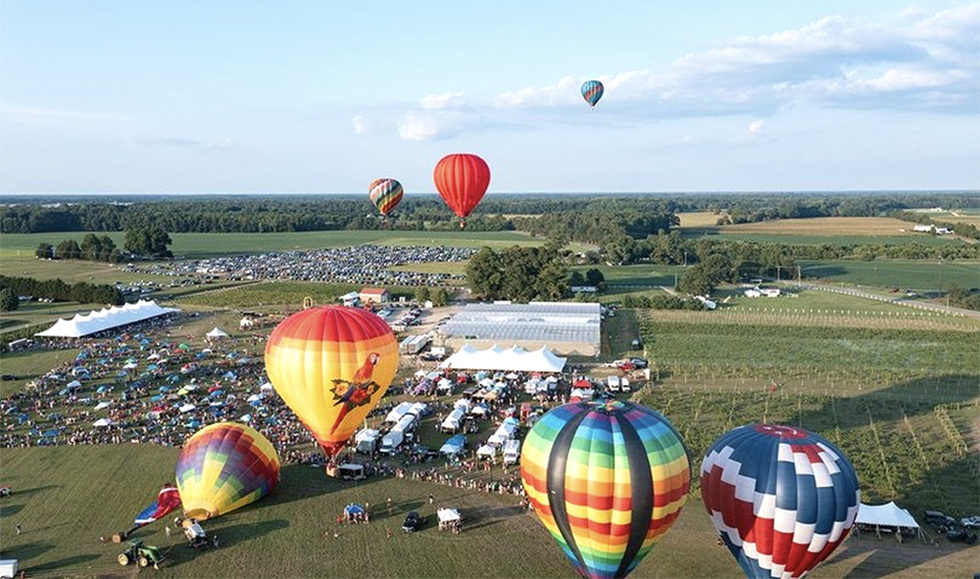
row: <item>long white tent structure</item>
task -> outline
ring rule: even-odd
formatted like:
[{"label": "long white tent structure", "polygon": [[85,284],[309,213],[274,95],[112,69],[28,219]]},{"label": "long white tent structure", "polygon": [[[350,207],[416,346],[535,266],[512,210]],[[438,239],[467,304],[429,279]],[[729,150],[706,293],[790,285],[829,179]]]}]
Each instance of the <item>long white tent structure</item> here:
[{"label": "long white tent structure", "polygon": [[94,310],[87,314],[76,314],[71,320],[61,318],[50,328],[34,335],[42,337],[62,337],[75,338],[82,337],[110,329],[146,320],[167,314],[180,312],[179,309],[159,306],[155,301],[140,300],[136,303],[128,303],[120,307],[114,306],[108,309]]},{"label": "long white tent structure", "polygon": [[546,347],[530,352],[515,345],[509,349],[504,349],[497,346],[483,350],[479,350],[467,344],[440,364],[440,368],[449,368],[453,370],[491,370],[558,373],[562,371],[568,358],[558,357]]},{"label": "long white tent structure", "polygon": [[532,302],[528,304],[497,303],[491,304],[469,304],[442,328],[442,334],[474,340],[512,341],[565,342],[587,343],[598,346],[600,342],[600,305],[596,303]]}]

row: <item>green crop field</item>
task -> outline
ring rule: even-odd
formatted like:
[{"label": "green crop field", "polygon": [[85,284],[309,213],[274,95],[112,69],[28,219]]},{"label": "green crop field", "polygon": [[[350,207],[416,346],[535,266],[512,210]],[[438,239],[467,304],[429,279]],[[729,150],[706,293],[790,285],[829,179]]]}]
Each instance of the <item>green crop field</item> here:
[{"label": "green crop field", "polygon": [[818,279],[836,283],[874,287],[894,287],[922,292],[948,290],[950,285],[954,283],[966,288],[980,288],[980,261],[956,261],[940,263],[933,261],[882,260],[868,261],[838,260],[836,261],[800,261],[802,276],[807,279]]}]

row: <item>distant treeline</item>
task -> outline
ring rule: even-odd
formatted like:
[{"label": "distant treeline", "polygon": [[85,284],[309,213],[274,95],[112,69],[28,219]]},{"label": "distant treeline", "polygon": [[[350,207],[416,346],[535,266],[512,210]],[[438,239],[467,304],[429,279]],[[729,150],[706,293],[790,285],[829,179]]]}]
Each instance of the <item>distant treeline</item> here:
[{"label": "distant treeline", "polygon": [[10,289],[18,296],[31,296],[35,299],[44,298],[56,301],[70,301],[82,303],[94,303],[112,305],[120,305],[125,302],[122,294],[115,286],[100,284],[92,284],[85,282],[69,284],[60,279],[46,280],[39,280],[31,278],[0,276],[0,289]]},{"label": "distant treeline", "polygon": [[[51,206],[44,198],[21,198],[1,210],[0,233],[28,233],[73,231],[110,232],[158,227],[169,233],[200,232],[286,232],[361,229],[442,230],[458,228],[458,220],[435,194],[407,195],[385,222],[365,195],[285,196],[115,197],[110,200],[88,197]],[[494,194],[488,195],[467,220],[466,228],[473,231],[521,230],[549,237],[559,235],[569,240],[597,243],[624,233],[639,240],[660,230],[668,231],[677,225],[676,213],[695,211],[715,211],[724,222],[740,223],[776,219],[836,216],[884,216],[900,210],[935,207],[962,208],[977,205],[977,192],[901,192],[897,193],[635,194]]]}]

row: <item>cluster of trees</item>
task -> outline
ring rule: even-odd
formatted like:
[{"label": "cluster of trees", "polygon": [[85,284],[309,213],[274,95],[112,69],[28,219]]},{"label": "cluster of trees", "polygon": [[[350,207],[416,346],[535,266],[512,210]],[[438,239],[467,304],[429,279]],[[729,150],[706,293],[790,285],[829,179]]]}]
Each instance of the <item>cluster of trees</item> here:
[{"label": "cluster of trees", "polygon": [[652,295],[627,295],[623,297],[622,303],[623,307],[630,308],[664,309],[683,310],[704,310],[704,304],[699,300],[681,297],[664,293]]},{"label": "cluster of trees", "polygon": [[947,295],[949,305],[962,308],[980,311],[980,292],[972,292],[968,289],[953,283],[949,288]]},{"label": "cluster of trees", "polygon": [[438,307],[447,305],[450,298],[449,294],[445,288],[441,287],[437,287],[430,290],[427,286],[422,286],[416,289],[414,296],[417,302],[424,304],[427,301],[432,301],[433,305]]},{"label": "cluster of trees", "polygon": [[75,259],[113,263],[118,263],[124,260],[124,256],[119,250],[113,240],[108,235],[100,236],[90,233],[84,236],[81,244],[72,239],[63,240],[56,247],[46,242],[41,242],[35,252],[36,257],[40,259]]},{"label": "cluster of trees", "polygon": [[491,299],[508,299],[520,302],[528,302],[534,299],[559,300],[569,291],[569,275],[563,263],[556,243],[550,242],[540,247],[511,247],[498,252],[489,247],[485,247],[472,256],[467,266],[467,282],[469,287],[476,296]]},{"label": "cluster of trees", "polygon": [[0,289],[10,291],[16,300],[19,296],[31,296],[36,299],[43,298],[59,301],[72,301],[82,303],[98,303],[112,305],[120,305],[125,302],[122,293],[114,286],[102,284],[92,284],[85,282],[69,284],[60,279],[46,280],[39,280],[32,278],[0,276]]},{"label": "cluster of trees", "polygon": [[158,227],[149,227],[145,229],[131,230],[127,231],[124,244],[125,254],[119,250],[112,238],[108,235],[98,236],[92,233],[86,234],[80,244],[73,239],[65,239],[55,246],[42,241],[34,252],[38,259],[72,259],[116,263],[122,262],[129,257],[148,258],[168,258],[174,256],[168,247],[173,243],[167,232]]}]

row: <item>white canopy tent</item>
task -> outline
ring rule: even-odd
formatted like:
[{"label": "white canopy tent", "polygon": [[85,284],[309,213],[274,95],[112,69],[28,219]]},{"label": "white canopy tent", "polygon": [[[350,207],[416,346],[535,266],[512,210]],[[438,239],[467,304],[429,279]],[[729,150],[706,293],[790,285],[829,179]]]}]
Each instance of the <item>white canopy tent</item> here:
[{"label": "white canopy tent", "polygon": [[50,328],[34,335],[42,337],[61,337],[78,338],[106,330],[142,321],[166,314],[180,312],[179,308],[162,308],[154,301],[141,300],[136,303],[129,303],[120,307],[114,306],[107,309],[93,310],[88,314],[77,314],[69,320],[61,318]]},{"label": "white canopy tent", "polygon": [[908,510],[901,508],[893,502],[880,505],[861,504],[855,520],[855,524],[880,529],[887,529],[891,530],[900,529],[906,530],[913,529],[921,537],[921,531],[920,527]]},{"label": "white canopy tent", "polygon": [[468,344],[440,364],[439,368],[450,368],[454,370],[489,370],[539,372],[561,372],[564,368],[567,358],[558,357],[545,346],[538,350],[528,351],[515,345],[505,350],[496,345],[487,349],[479,350]]},{"label": "white canopy tent", "polygon": [[215,326],[211,331],[207,332],[206,337],[210,339],[214,339],[228,337],[228,334],[219,328]]}]

